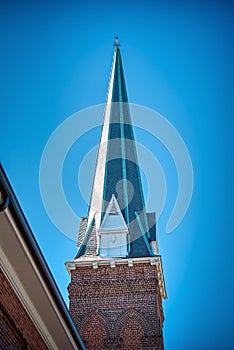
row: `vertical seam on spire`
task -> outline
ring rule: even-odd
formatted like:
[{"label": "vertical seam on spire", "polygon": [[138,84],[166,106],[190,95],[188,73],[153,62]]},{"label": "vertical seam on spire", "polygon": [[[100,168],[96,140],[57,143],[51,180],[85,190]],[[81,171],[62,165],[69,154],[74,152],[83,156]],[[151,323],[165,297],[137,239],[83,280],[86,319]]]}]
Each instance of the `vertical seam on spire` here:
[{"label": "vertical seam on spire", "polygon": [[[123,119],[123,100],[122,95],[121,86],[119,83],[119,95],[121,102],[119,100],[120,106],[120,126],[121,138],[121,142],[122,148],[121,146],[122,159],[123,177],[124,197],[124,201],[125,209],[124,207],[125,215],[125,219],[129,225],[129,220],[128,201],[128,192],[127,185],[126,180],[127,182],[126,164],[126,160],[125,141],[125,137]],[[117,73],[118,73],[119,82],[121,82],[121,60],[119,60],[119,65]]]},{"label": "vertical seam on spire", "polygon": [[151,256],[155,256],[154,255],[151,248],[148,240],[146,236],[146,233],[145,233],[140,220],[139,215],[136,211],[135,213],[135,217],[136,216],[139,227],[146,245]]},{"label": "vertical seam on spire", "polygon": [[[142,185],[138,162],[138,158],[137,155],[135,142],[134,142],[133,143],[133,150],[136,162],[136,168],[138,176],[140,193],[141,198],[143,206],[143,213],[145,221],[146,226],[146,230],[148,234],[148,236],[150,235],[149,230],[148,219],[147,219],[145,203],[143,194],[143,190]],[[134,141],[134,137],[133,130],[133,124],[132,127],[130,129],[131,137],[133,141]],[[130,112],[129,113],[130,115]]]}]

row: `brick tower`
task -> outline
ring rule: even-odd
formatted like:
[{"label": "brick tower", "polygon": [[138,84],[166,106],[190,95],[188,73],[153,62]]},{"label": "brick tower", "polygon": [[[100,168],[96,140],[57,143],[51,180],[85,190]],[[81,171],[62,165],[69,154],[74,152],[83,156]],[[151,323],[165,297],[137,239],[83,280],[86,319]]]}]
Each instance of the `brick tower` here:
[{"label": "brick tower", "polygon": [[74,259],[65,264],[71,278],[69,288],[70,312],[88,350],[121,349],[129,350],[148,349],[164,349],[162,330],[164,318],[162,306],[162,301],[166,296],[161,258],[158,252],[156,236],[156,223],[155,214],[146,212],[133,132],[128,102],[122,62],[118,40],[116,39],[115,48],[103,123],[89,208],[87,217],[81,218],[78,239],[78,252]]}]

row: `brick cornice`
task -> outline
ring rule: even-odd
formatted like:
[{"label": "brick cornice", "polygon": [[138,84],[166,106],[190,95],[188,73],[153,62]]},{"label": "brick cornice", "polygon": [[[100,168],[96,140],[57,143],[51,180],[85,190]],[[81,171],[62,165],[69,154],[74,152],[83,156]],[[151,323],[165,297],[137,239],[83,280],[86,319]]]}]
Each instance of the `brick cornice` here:
[{"label": "brick cornice", "polygon": [[148,264],[152,265],[156,267],[156,277],[158,281],[160,294],[162,299],[166,299],[167,298],[164,279],[161,257],[162,256],[158,255],[157,256],[151,257],[129,258],[121,259],[120,258],[102,259],[99,257],[90,257],[90,259],[75,259],[65,263],[68,272],[70,275],[73,270],[86,267],[95,269],[104,267],[108,267],[115,268],[116,266],[123,265],[127,267],[125,268],[130,268],[136,265],[143,264]]}]

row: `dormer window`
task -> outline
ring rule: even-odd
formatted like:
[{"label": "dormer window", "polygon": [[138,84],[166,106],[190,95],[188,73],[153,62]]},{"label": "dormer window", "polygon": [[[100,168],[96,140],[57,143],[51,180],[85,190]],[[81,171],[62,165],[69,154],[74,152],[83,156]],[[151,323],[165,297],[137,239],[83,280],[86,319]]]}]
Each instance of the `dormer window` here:
[{"label": "dormer window", "polygon": [[100,236],[100,255],[102,258],[113,257],[126,257],[127,255],[127,233],[115,232],[105,232],[107,233],[102,233]]}]

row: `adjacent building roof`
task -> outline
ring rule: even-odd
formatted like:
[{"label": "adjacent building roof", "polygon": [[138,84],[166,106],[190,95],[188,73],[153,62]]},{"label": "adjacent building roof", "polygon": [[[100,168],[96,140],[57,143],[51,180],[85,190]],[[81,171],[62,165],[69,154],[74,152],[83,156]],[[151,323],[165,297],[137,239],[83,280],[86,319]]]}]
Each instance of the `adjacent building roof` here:
[{"label": "adjacent building roof", "polygon": [[64,349],[86,349],[76,328],[52,275],[37,243],[24,215],[1,164],[0,165],[0,266],[3,273],[13,288],[35,326],[48,348],[53,350]]}]

